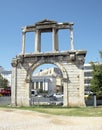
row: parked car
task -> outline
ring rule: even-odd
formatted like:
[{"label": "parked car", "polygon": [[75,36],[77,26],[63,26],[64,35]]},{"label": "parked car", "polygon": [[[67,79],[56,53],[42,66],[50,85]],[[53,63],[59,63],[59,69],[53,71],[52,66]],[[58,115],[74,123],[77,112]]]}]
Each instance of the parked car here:
[{"label": "parked car", "polygon": [[91,91],[85,91],[84,93],[84,97],[87,98],[92,95],[93,95],[93,92]]},{"label": "parked car", "polygon": [[57,101],[57,98],[55,96],[51,96],[53,97],[50,97],[50,101]]},{"label": "parked car", "polygon": [[63,94],[59,93],[55,93],[53,96],[57,98],[63,98]]},{"label": "parked car", "polygon": [[37,97],[44,97],[40,94],[38,94]]},{"label": "parked car", "polygon": [[7,87],[9,88],[4,88],[0,89],[0,96],[10,96],[11,94],[11,88]]},{"label": "parked car", "polygon": [[44,95],[44,97],[48,98],[53,97],[53,94],[48,94]]},{"label": "parked car", "polygon": [[31,92],[32,97],[33,96],[37,96],[38,95],[37,90],[32,89]]}]

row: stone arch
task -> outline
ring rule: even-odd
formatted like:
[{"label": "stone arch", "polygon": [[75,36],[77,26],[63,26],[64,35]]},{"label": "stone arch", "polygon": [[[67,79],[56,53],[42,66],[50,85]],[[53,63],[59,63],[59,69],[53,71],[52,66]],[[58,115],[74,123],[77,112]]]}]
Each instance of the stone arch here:
[{"label": "stone arch", "polygon": [[53,60],[49,61],[51,60],[47,60],[46,62],[43,60],[41,60],[36,63],[37,64],[34,63],[30,66],[27,72],[27,74],[26,79],[30,80],[31,78],[31,76],[35,69],[39,66],[43,64],[53,64],[57,66],[59,66],[57,67],[61,70],[63,77],[64,81],[65,79],[68,80],[68,75],[67,71],[63,65],[62,66],[61,62],[57,62]]},{"label": "stone arch", "polygon": [[41,65],[46,63],[47,65],[47,63],[50,64],[48,63],[56,65],[60,70],[61,71],[63,76],[62,75],[63,79],[62,77],[63,88],[63,92],[64,90],[63,94],[64,92],[63,105],[66,106],[70,106],[69,101],[69,99],[68,90],[69,92],[68,87],[68,83],[70,82],[69,79],[68,72],[64,66],[61,62],[57,62],[54,60],[47,59],[47,61],[41,60],[40,60],[37,62],[32,64],[29,68],[27,72],[26,81],[28,81],[29,85],[31,81],[32,74],[37,67]]},{"label": "stone arch", "polygon": [[[55,21],[53,21],[45,19],[45,20],[35,23],[34,25],[26,26],[22,29],[22,47],[21,54],[12,59],[12,85],[11,104],[13,105],[17,105],[22,106],[20,105],[26,106],[30,106],[30,100],[29,102],[30,94],[30,89],[31,77],[32,73],[36,68],[42,64],[49,63],[57,65],[60,69],[63,75],[64,89],[64,106],[85,106],[84,97],[84,73],[83,69],[84,63],[84,58],[86,54],[86,50],[74,50],[73,30],[73,23],[58,23]],[[61,29],[66,29],[70,30],[70,50],[61,52],[59,51],[58,42],[58,30],[60,30]],[[52,32],[52,48],[53,48],[52,52],[48,52],[42,53],[41,50],[41,33],[45,33],[47,32]],[[27,32],[35,32],[35,49],[34,53],[30,53],[30,54],[25,53],[25,37]]]}]

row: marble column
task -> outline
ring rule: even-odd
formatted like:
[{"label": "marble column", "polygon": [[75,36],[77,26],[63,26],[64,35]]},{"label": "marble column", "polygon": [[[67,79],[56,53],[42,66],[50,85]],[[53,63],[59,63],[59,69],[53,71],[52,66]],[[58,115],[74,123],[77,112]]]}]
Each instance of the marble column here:
[{"label": "marble column", "polygon": [[14,87],[11,87],[11,105],[13,106],[17,106],[17,68],[16,64],[13,64],[12,67],[12,86]]},{"label": "marble column", "polygon": [[70,31],[70,40],[71,46],[71,50],[74,50],[74,46],[73,33],[73,28],[71,28]]},{"label": "marble column", "polygon": [[52,41],[53,51],[58,51],[58,30],[54,28],[52,28]]},{"label": "marble column", "polygon": [[35,35],[35,54],[37,52],[41,52],[41,32],[38,30],[36,30]]},{"label": "marble column", "polygon": [[22,32],[22,52],[20,53],[24,54],[25,52],[25,43],[26,33],[24,32]]}]

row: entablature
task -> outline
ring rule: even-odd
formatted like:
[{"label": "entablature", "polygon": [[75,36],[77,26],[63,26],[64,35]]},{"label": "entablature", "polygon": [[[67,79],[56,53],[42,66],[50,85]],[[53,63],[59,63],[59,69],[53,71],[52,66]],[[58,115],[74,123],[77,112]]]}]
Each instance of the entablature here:
[{"label": "entablature", "polygon": [[23,27],[22,30],[24,32],[35,32],[36,30],[40,30],[42,32],[52,32],[53,27],[54,28],[59,29],[71,29],[74,24],[75,23],[70,22],[58,23],[55,21],[47,20],[43,20],[43,21],[35,23],[34,25],[31,25]]}]

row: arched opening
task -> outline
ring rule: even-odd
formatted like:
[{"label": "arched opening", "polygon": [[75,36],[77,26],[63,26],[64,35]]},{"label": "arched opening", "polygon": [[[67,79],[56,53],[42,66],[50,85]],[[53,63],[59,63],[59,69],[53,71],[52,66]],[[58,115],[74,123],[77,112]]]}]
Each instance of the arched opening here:
[{"label": "arched opening", "polygon": [[[54,93],[59,92],[63,93],[62,88],[62,78],[63,78],[61,70],[55,65],[51,64],[43,64],[36,68],[32,75],[33,85],[33,89],[41,89],[39,90],[44,91],[48,91],[48,93]],[[38,88],[38,84],[39,84],[39,88]],[[35,80],[35,85],[34,83]]]},{"label": "arched opening", "polygon": [[62,106],[63,102],[64,87],[64,83],[63,80],[65,75],[62,74],[65,73],[65,70],[60,68],[62,67],[59,64],[55,63],[56,64],[48,63],[43,63],[36,66],[37,67],[32,66],[31,79],[32,83],[31,84],[31,104],[39,103],[43,104],[41,103],[60,103]]}]

